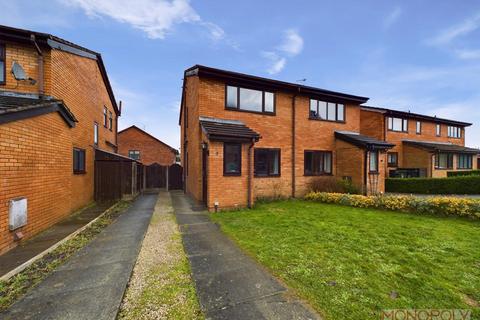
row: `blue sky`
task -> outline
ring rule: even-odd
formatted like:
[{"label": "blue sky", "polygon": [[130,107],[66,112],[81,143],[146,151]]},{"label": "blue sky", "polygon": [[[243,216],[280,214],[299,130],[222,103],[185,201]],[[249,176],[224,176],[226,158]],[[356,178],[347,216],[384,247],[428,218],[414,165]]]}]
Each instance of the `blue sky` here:
[{"label": "blue sky", "polygon": [[48,32],[102,53],[117,100],[122,100],[124,108],[120,123],[120,129],[133,124],[145,129],[175,148],[179,148],[178,114],[183,72],[186,68],[196,63],[293,82],[305,78],[308,85],[370,97],[369,105],[380,106],[473,122],[473,126],[467,129],[467,145],[480,148],[480,2],[472,0],[456,1],[341,1],[244,1],[130,0],[9,0],[0,0],[0,24]]}]

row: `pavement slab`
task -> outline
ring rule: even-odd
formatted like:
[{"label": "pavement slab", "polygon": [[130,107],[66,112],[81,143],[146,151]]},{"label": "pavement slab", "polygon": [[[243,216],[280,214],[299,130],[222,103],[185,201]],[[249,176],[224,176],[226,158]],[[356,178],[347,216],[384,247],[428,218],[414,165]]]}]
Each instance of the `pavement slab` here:
[{"label": "pavement slab", "polygon": [[111,320],[115,319],[146,231],[157,199],[157,194],[143,194],[137,198],[131,206],[110,225],[103,230],[92,242],[77,252],[64,264],[58,268],[37,286],[5,312],[0,315],[0,319],[79,319]]},{"label": "pavement slab", "polygon": [[217,225],[210,220],[208,212],[199,210],[199,205],[180,191],[171,191],[172,202],[181,232],[185,251],[189,259],[198,297],[203,311],[208,319],[299,319],[322,319],[304,303],[292,295],[286,287],[255,261],[244,253],[238,246],[223,233]]}]

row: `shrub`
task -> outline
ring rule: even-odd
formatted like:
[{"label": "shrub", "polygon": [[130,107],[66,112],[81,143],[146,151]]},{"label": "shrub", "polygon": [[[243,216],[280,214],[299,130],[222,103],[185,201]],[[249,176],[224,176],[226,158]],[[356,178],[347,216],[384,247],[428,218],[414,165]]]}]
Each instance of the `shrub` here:
[{"label": "shrub", "polygon": [[451,171],[447,172],[447,177],[451,177],[466,176],[480,176],[480,170],[471,170],[467,171]]},{"label": "shrub", "polygon": [[429,194],[480,194],[480,176],[457,176],[459,177],[441,178],[390,178],[386,179],[385,188],[386,192],[410,193]]},{"label": "shrub", "polygon": [[369,196],[342,194],[338,193],[310,192],[305,197],[306,200],[344,205],[363,208],[374,208],[423,214],[429,214],[463,216],[474,218],[480,218],[480,200],[461,198],[438,197],[430,198],[422,198],[411,196],[395,196],[383,195]]},{"label": "shrub", "polygon": [[342,193],[359,194],[361,190],[350,181],[343,179],[339,179],[329,176],[325,177],[319,177],[312,180],[309,185],[309,190],[312,191],[319,192]]}]

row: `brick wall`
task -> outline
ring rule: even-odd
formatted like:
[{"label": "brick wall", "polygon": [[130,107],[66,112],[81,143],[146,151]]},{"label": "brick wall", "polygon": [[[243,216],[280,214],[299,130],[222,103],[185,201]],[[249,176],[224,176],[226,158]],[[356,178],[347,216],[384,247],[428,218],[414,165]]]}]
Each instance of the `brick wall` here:
[{"label": "brick wall", "polygon": [[384,119],[384,114],[379,112],[372,111],[361,109],[360,114],[360,133],[364,135],[372,137],[382,141],[385,140],[385,130],[382,128],[385,128]]},{"label": "brick wall", "polygon": [[[44,50],[45,80],[45,94],[50,95],[63,100],[79,121],[74,128],[68,128],[57,112],[0,125],[0,180],[2,193],[0,195],[0,253],[15,245],[12,233],[8,231],[8,205],[11,198],[26,196],[29,202],[29,213],[27,226],[21,229],[27,238],[57,222],[72,212],[92,202],[94,185],[94,162],[93,125],[95,121],[99,123],[99,148],[109,151],[115,151],[106,141],[116,144],[116,116],[96,61],[57,50]],[[7,83],[0,86],[0,90],[23,92],[38,93],[38,86],[25,83],[19,83],[11,77],[9,69],[13,60],[18,61],[26,71],[29,76],[38,80],[37,74],[38,62],[35,50],[27,45],[7,43]],[[86,149],[86,174],[73,175],[72,151],[73,147]],[[105,105],[114,117],[112,130],[103,127],[103,109]]]},{"label": "brick wall", "polygon": [[362,190],[364,185],[365,150],[359,148],[349,143],[337,139],[336,144],[336,160],[337,168],[336,175],[340,178],[347,177],[351,177],[353,185]]},{"label": "brick wall", "polygon": [[154,163],[157,163],[164,166],[168,166],[174,164],[176,159],[176,154],[171,148],[155,139],[136,127],[132,127],[123,131],[118,134],[118,153],[127,156],[129,155],[129,150],[135,150],[140,151],[140,157],[139,161],[146,165],[150,165]]}]

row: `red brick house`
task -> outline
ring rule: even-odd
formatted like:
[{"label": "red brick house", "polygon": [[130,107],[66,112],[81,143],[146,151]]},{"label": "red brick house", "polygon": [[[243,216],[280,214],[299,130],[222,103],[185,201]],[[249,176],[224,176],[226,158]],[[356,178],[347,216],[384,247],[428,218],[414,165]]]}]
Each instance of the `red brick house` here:
[{"label": "red brick house", "polygon": [[[470,124],[461,122],[364,106],[368,98],[203,66],[195,65],[185,71],[179,122],[181,129],[181,159],[184,169],[184,190],[211,210],[252,205],[256,199],[266,197],[294,197],[304,195],[314,183],[326,178],[348,179],[366,194],[383,192],[385,179],[395,153],[398,167],[420,168],[419,159],[412,150],[429,156],[422,165],[433,176],[439,176],[440,169],[435,163],[443,164],[444,153],[473,154],[479,150],[464,147],[464,128]],[[399,124],[408,126],[408,132],[397,132],[398,119],[409,119]],[[437,136],[429,133],[436,124],[440,125],[443,135]],[[421,122],[422,134],[415,134],[416,120]],[[470,163],[467,157],[461,160],[469,167]]]},{"label": "red brick house", "polygon": [[0,190],[0,253],[18,244],[19,237],[28,238],[92,202],[94,195],[94,159],[95,149],[115,153],[117,143],[117,119],[120,113],[100,54],[49,34],[0,26]]},{"label": "red brick house", "polygon": [[163,166],[168,166],[173,164],[176,162],[176,158],[178,151],[160,140],[134,125],[118,132],[118,153],[139,161],[146,165],[150,165],[156,163]]},{"label": "red brick house", "polygon": [[476,158],[479,153],[478,149],[465,147],[465,129],[473,124],[464,122],[383,108],[361,106],[361,133],[386,141],[395,145],[387,154],[387,169],[391,177],[446,177],[448,171],[462,171],[473,170],[477,168]]}]

